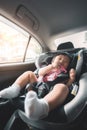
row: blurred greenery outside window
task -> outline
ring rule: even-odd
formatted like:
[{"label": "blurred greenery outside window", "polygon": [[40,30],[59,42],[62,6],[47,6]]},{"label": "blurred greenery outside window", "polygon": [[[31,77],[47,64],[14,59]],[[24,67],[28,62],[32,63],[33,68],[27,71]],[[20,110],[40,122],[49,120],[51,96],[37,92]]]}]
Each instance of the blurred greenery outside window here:
[{"label": "blurred greenery outside window", "polygon": [[12,63],[19,62],[19,63],[22,62],[34,61],[38,55],[40,55],[42,53],[42,49],[41,46],[38,41],[27,32],[20,28],[16,25],[13,23],[9,21],[5,18],[1,16],[0,17],[0,64]]}]

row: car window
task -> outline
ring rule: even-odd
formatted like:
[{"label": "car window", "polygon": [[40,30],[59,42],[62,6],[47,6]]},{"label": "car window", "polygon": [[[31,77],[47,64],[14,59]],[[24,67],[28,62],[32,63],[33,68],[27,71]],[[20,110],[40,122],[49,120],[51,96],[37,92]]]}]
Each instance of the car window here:
[{"label": "car window", "polygon": [[42,53],[42,48],[38,41],[27,32],[11,22],[5,18],[1,16],[0,17],[0,64],[12,63],[17,62],[26,62],[30,60],[35,60],[36,57],[41,53]]},{"label": "car window", "polygon": [[27,47],[27,51],[25,61],[29,61],[30,58],[30,60],[34,59],[35,61],[36,57],[37,57],[41,54],[39,53],[42,53],[42,49],[39,43],[35,38],[31,37],[28,48]]}]

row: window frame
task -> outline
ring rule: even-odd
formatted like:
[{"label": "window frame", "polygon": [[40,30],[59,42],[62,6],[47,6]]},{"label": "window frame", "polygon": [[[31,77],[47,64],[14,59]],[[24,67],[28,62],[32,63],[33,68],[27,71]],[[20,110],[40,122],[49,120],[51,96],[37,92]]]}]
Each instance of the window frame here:
[{"label": "window frame", "polygon": [[[9,61],[3,62],[1,63],[0,61],[0,65],[3,64],[9,64],[22,63],[27,62],[26,57],[29,46],[31,39],[32,38],[34,38],[38,43],[41,49],[41,54],[43,52],[43,48],[37,39],[34,37],[28,32],[19,26],[13,22],[9,20],[5,17],[1,15],[0,16],[0,21],[4,22],[4,25],[6,23],[8,25],[12,27],[14,28],[12,29],[18,29],[16,30],[21,31],[23,33],[22,31],[26,32],[26,35],[28,35],[28,41],[27,41],[24,53],[22,56],[24,57],[20,59],[22,60],[20,61],[13,62]],[[31,57],[32,58],[27,58],[30,60],[28,62],[34,61],[35,60]],[[18,28],[16,27],[18,26]],[[6,20],[6,21],[5,22],[5,20]],[[20,29],[21,30],[19,30],[19,29]]]}]

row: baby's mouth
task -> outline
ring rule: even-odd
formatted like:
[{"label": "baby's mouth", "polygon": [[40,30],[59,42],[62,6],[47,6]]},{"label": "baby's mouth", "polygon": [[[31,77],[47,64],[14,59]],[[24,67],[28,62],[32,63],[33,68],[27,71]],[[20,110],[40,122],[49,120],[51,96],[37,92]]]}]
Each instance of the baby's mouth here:
[{"label": "baby's mouth", "polygon": [[60,64],[57,66],[60,68],[65,68]]},{"label": "baby's mouth", "polygon": [[59,63],[58,68],[61,69],[61,65]]}]

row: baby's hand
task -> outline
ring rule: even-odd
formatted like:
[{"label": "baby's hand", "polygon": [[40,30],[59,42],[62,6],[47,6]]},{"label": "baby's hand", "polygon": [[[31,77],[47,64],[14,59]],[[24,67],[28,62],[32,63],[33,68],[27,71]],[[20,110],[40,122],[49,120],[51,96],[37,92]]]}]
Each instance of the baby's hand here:
[{"label": "baby's hand", "polygon": [[71,85],[75,80],[76,75],[76,71],[73,69],[72,68],[69,72],[69,79],[66,85],[69,87],[70,85],[71,87]]},{"label": "baby's hand", "polygon": [[39,82],[43,81],[43,76],[39,76],[37,80]]},{"label": "baby's hand", "polygon": [[76,73],[75,69],[71,69],[69,73],[69,75],[71,82],[74,82],[75,81]]}]

